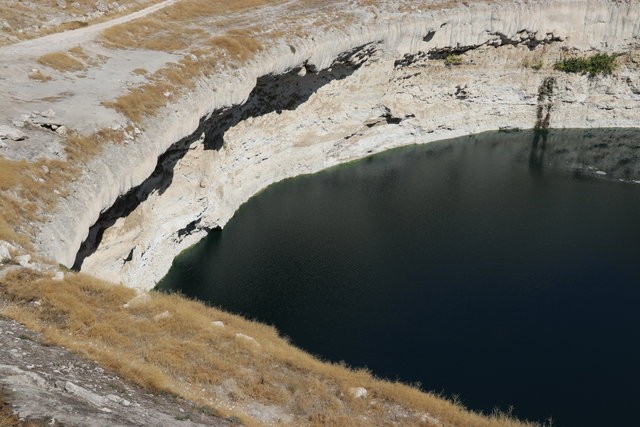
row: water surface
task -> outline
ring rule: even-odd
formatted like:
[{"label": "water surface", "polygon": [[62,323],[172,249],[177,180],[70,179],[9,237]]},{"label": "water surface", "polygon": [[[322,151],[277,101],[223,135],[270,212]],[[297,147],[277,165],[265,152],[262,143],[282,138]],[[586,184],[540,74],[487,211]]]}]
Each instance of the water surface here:
[{"label": "water surface", "polygon": [[552,416],[555,426],[633,425],[637,419],[640,348],[640,287],[640,186],[631,182],[640,177],[640,137],[636,131],[552,131],[545,139],[530,132],[492,133],[394,150],[344,166],[278,183],[243,205],[223,231],[213,231],[207,239],[179,256],[159,288],[179,291],[227,310],[274,325],[297,345],[323,358],[369,368],[378,376],[422,384],[422,388],[458,397],[467,407],[488,412],[497,407],[528,419],[542,421]]}]

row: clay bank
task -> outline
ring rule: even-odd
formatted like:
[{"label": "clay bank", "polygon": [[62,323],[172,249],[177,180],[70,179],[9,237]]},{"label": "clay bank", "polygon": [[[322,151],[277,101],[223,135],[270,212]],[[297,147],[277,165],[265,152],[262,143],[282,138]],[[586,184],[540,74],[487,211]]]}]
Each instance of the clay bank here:
[{"label": "clay bank", "polygon": [[[485,131],[551,127],[558,128],[637,127],[640,122],[640,5],[639,1],[415,2],[411,1],[369,2],[347,0],[321,5],[310,2],[267,2],[251,10],[236,9],[183,24],[192,44],[171,46],[171,30],[153,25],[153,14],[140,18],[138,33],[129,27],[134,21],[98,31],[89,27],[1,48],[0,83],[0,125],[7,127],[0,148],[4,166],[30,162],[35,185],[50,186],[43,192],[3,188],[4,200],[28,199],[35,213],[26,220],[5,219],[5,228],[30,237],[21,245],[40,257],[127,286],[149,290],[166,274],[174,257],[218,227],[223,227],[241,204],[265,187],[284,178],[313,172],[398,146],[421,143]],[[559,60],[598,53],[616,54],[617,69],[610,75],[569,74],[553,68]],[[130,47],[145,27],[156,39]],[[167,22],[174,18],[169,6],[154,13]],[[53,54],[62,54],[71,62],[54,62]]]}]

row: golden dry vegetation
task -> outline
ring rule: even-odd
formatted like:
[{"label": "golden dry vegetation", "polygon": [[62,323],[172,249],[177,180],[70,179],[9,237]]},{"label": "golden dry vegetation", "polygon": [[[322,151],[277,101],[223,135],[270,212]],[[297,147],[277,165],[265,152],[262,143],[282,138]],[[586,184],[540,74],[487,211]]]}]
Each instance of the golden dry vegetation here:
[{"label": "golden dry vegetation", "polygon": [[[63,346],[93,360],[149,389],[171,392],[211,408],[221,416],[236,416],[249,425],[258,422],[242,411],[244,405],[256,401],[281,408],[295,417],[294,424],[309,423],[313,425],[370,425],[394,421],[407,425],[420,424],[421,414],[427,413],[450,426],[498,426],[511,427],[527,425],[500,414],[485,416],[470,412],[451,402],[400,383],[378,380],[364,370],[353,370],[341,365],[325,363],[296,348],[280,337],[275,329],[175,295],[150,292],[147,297],[137,297],[134,290],[100,281],[82,274],[67,273],[63,282],[54,281],[44,274],[25,269],[8,272],[0,281],[0,299],[6,301],[2,313],[43,334],[45,342]],[[365,387],[368,391],[366,398],[354,398],[348,390],[353,387]],[[224,404],[225,400],[234,404],[236,410],[232,411]],[[213,321],[223,321],[224,327],[213,326]],[[254,338],[257,343],[236,335],[241,334]]]},{"label": "golden dry vegetation", "polygon": [[27,75],[30,79],[39,81],[43,82],[52,80],[52,77],[48,75],[43,73],[39,70],[37,70]]},{"label": "golden dry vegetation", "polygon": [[11,409],[7,403],[6,403],[4,395],[2,390],[0,388],[0,427],[16,427],[21,426],[19,419],[14,415]]},{"label": "golden dry vegetation", "polygon": [[86,65],[74,58],[68,54],[63,52],[54,52],[43,55],[38,58],[38,63],[56,70],[65,72],[72,71],[81,71],[85,69]]},{"label": "golden dry vegetation", "polygon": [[69,185],[79,176],[83,165],[99,152],[102,146],[107,143],[118,143],[124,139],[124,130],[103,129],[91,135],[81,135],[74,133],[68,134],[65,148],[66,160],[43,159],[33,162],[10,160],[0,157],[0,240],[17,243],[27,249],[31,248],[31,239],[36,231],[33,225],[42,219],[43,214],[54,209],[58,201],[68,194]]},{"label": "golden dry vegetation", "polygon": [[237,66],[250,60],[264,47],[263,42],[269,38],[268,32],[254,27],[239,29],[233,28],[211,37],[204,29],[201,21],[264,5],[282,3],[282,0],[249,0],[239,1],[225,0],[214,2],[203,0],[184,0],[161,10],[153,15],[107,29],[102,33],[101,40],[105,46],[116,49],[146,49],[163,51],[185,55],[179,62],[172,63],[148,76],[149,81],[104,104],[105,106],[113,108],[134,122],[139,123],[146,117],[155,115],[158,110],[187,91],[192,90],[198,77],[214,73],[216,69],[225,66]]}]

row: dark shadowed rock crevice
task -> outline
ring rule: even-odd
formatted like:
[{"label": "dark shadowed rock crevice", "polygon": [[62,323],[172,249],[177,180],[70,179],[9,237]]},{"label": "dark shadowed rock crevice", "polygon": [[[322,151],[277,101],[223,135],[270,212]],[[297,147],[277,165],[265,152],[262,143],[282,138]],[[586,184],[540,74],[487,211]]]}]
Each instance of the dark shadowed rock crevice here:
[{"label": "dark shadowed rock crevice", "polygon": [[[539,33],[534,31],[530,31],[525,29],[511,37],[505,34],[498,32],[492,32],[487,34],[492,37],[484,43],[469,45],[459,45],[432,49],[404,55],[404,57],[395,61],[394,66],[398,68],[409,66],[424,59],[435,60],[443,60],[452,55],[460,55],[475,49],[487,46],[499,47],[506,46],[526,46],[529,50],[533,51],[539,46],[564,41],[564,38],[550,33]],[[423,38],[426,43],[431,40],[436,33],[432,31]]]},{"label": "dark shadowed rock crevice", "polygon": [[[343,53],[337,57],[330,67],[320,70],[307,62],[283,74],[271,74],[258,78],[256,85],[243,104],[215,111],[200,119],[198,128],[190,135],[173,144],[167,151],[158,158],[156,167],[152,175],[141,184],[119,197],[111,207],[102,212],[98,220],[90,229],[87,237],[81,245],[72,268],[80,271],[84,259],[94,253],[100,243],[105,230],[115,224],[118,219],[126,217],[141,203],[145,201],[154,192],[163,193],[172,183],[174,166],[191,149],[201,142],[206,150],[220,150],[224,144],[224,136],[227,131],[242,121],[274,112],[279,113],[285,110],[294,110],[309,99],[318,89],[335,80],[341,80],[350,76],[363,65],[374,55],[378,47],[378,43],[368,43]],[[194,223],[193,228],[186,227],[177,234],[179,239],[195,230],[198,225]]]}]

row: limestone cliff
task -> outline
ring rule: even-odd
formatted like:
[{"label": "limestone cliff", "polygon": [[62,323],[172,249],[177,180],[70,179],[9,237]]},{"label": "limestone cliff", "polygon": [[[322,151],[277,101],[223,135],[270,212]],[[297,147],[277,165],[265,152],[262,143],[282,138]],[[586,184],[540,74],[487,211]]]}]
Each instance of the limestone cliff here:
[{"label": "limestone cliff", "polygon": [[[359,10],[348,24],[329,30],[319,28],[291,41],[272,43],[242,68],[224,71],[198,79],[192,89],[137,126],[126,144],[108,145],[92,160],[69,194],[38,228],[36,251],[69,267],[75,263],[91,274],[142,289],[152,288],[168,269],[174,256],[216,227],[223,227],[239,206],[256,192],[283,178],[311,172],[397,146],[430,141],[489,130],[534,127],[546,113],[551,127],[636,127],[640,122],[640,84],[638,46],[640,34],[640,4],[636,1],[570,0],[440,3],[435,8],[419,8],[414,1],[386,2]],[[177,60],[169,54],[118,51],[119,57],[111,57],[99,71],[88,71],[89,82],[73,81],[91,95],[80,110],[73,104],[75,97],[57,100],[55,108],[66,126],[77,129],[127,126],[127,119],[99,104],[108,90],[135,67],[157,68],[162,61]],[[569,75],[553,70],[553,63],[566,55],[594,51],[620,53],[620,67],[613,76],[591,78],[585,75]],[[21,48],[8,46],[19,65],[44,52],[41,45],[26,45]],[[26,104],[0,102],[8,117],[24,113]],[[33,98],[33,88],[12,88],[13,99]],[[86,246],[76,260],[78,250],[97,220]],[[53,139],[45,146],[54,151],[58,141]],[[545,80],[552,89],[540,95]],[[105,68],[115,74],[106,81]]]}]

